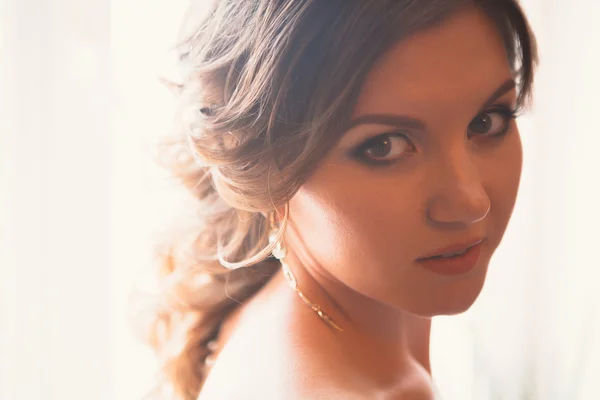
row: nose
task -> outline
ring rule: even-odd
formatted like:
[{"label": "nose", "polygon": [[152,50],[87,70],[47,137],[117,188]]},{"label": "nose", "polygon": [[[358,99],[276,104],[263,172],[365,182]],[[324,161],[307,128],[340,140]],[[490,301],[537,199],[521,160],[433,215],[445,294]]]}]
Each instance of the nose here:
[{"label": "nose", "polygon": [[434,190],[428,201],[426,217],[429,223],[444,226],[468,226],[484,220],[490,212],[491,202],[482,182],[480,170],[472,156],[462,150],[447,162],[437,164],[432,182]]}]

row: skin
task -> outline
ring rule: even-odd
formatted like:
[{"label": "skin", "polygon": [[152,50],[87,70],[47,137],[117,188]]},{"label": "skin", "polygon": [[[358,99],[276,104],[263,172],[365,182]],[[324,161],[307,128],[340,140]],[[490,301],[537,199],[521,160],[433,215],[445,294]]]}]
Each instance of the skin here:
[{"label": "skin", "polygon": [[[247,304],[239,308],[226,323],[219,342],[225,346],[205,386],[201,399],[212,399],[219,382],[236,381],[246,394],[255,390],[265,398],[339,398],[431,399],[429,333],[431,316],[458,314],[470,308],[482,290],[491,256],[500,243],[513,210],[520,179],[522,160],[521,142],[515,121],[495,111],[499,104],[510,110],[516,108],[516,91],[508,83],[513,79],[501,38],[490,20],[480,11],[471,7],[455,14],[439,25],[415,34],[393,47],[376,65],[364,83],[352,120],[367,121],[350,128],[289,203],[290,219],[284,243],[288,249],[286,261],[298,279],[300,289],[344,329],[343,333],[332,330],[292,291],[279,273]],[[416,260],[435,253],[438,249],[458,243],[469,243],[484,238],[479,262],[471,272],[457,276],[443,276],[422,268]],[[377,145],[365,154],[368,159],[393,161],[385,166],[374,166],[355,156],[355,149],[374,137],[402,131],[409,139],[398,136]],[[402,116],[420,120],[422,128],[372,119],[373,115]],[[261,369],[240,367],[240,359],[259,359]],[[486,126],[482,113],[491,121],[488,131],[473,124]],[[505,136],[491,136],[505,127],[509,127]],[[213,398],[236,398],[220,391]],[[499,95],[486,105],[491,96],[503,87]],[[269,385],[255,385],[268,379]]]}]

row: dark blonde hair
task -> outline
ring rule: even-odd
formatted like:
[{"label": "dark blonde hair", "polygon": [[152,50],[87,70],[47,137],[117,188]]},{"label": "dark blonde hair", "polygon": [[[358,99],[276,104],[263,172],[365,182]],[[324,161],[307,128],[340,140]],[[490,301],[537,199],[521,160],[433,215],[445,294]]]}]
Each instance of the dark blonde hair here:
[{"label": "dark blonde hair", "polygon": [[513,0],[466,1],[462,0],[221,0],[212,2],[200,19],[190,12],[178,49],[186,76],[180,87],[176,134],[166,139],[163,150],[173,175],[189,189],[197,204],[196,229],[173,237],[158,255],[161,287],[151,323],[145,330],[149,342],[157,351],[165,378],[161,383],[172,387],[176,399],[196,399],[205,378],[202,360],[207,355],[206,343],[231,310],[257,292],[280,266],[270,255],[273,248],[267,241],[268,227],[265,214],[286,203],[294,194],[345,130],[365,77],[382,54],[401,39],[438,23],[461,7],[476,5],[486,12],[503,38],[509,62],[519,85],[519,103],[523,103],[530,95],[536,56],[535,41],[520,6]]}]

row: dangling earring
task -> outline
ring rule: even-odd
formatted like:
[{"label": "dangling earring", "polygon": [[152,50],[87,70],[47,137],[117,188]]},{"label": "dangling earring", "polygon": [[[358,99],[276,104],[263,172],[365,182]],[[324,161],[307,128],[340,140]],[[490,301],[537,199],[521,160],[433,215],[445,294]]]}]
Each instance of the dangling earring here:
[{"label": "dangling earring", "polygon": [[[281,240],[277,241],[277,236],[281,228],[275,222],[275,212],[271,212],[269,215],[270,226],[269,239],[269,244],[275,244],[275,248],[272,252],[273,256],[279,260],[282,266],[282,269],[284,276],[292,288],[307,305],[326,323],[331,327],[339,331],[344,331],[334,320],[321,310],[321,308],[318,304],[314,303],[299,290],[296,278],[284,259],[287,254],[287,250],[284,246],[282,236]],[[284,218],[287,218],[289,205],[286,202],[285,209],[285,213]]]}]

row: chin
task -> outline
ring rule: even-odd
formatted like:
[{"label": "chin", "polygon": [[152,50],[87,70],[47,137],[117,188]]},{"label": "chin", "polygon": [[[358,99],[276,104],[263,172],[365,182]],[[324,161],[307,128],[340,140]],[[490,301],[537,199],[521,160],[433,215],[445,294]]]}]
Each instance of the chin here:
[{"label": "chin", "polygon": [[469,310],[476,300],[478,296],[466,297],[468,296],[455,296],[457,297],[450,298],[443,304],[438,304],[431,308],[427,310],[423,310],[420,312],[414,313],[421,317],[432,318],[436,316],[452,316],[461,314]]},{"label": "chin", "polygon": [[439,311],[436,315],[442,315],[446,316],[457,315],[468,311],[478,298],[483,288],[485,280],[485,275],[484,273],[481,279],[475,279],[467,286],[461,284],[459,290],[452,290],[451,293],[446,294],[445,298],[441,298],[439,304],[438,302]]},{"label": "chin", "polygon": [[436,314],[442,316],[449,316],[458,315],[468,311],[475,302],[478,296],[473,297],[475,298],[463,298],[451,301],[449,301],[447,305]]},{"label": "chin", "polygon": [[478,298],[483,288],[485,280],[485,272],[464,281],[449,284],[446,288],[447,290],[438,292],[437,295],[423,299],[421,305],[414,305],[413,313],[422,317],[449,316],[461,314],[469,310]]}]

